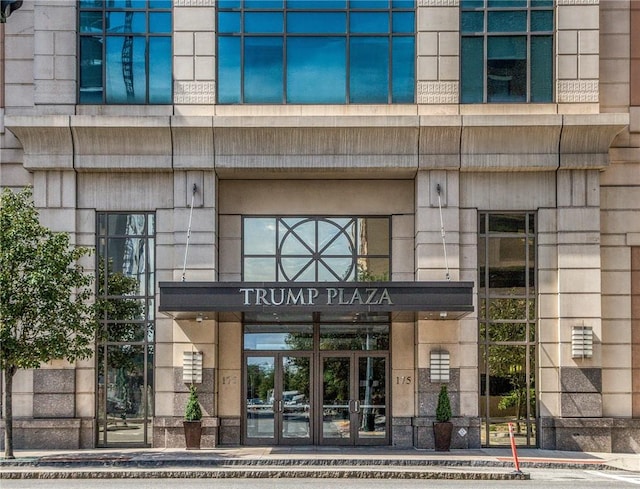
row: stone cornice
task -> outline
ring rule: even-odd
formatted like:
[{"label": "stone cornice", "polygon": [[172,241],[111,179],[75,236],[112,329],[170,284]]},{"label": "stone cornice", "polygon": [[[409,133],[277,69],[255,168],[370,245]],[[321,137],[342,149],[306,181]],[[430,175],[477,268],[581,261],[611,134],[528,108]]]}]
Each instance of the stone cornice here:
[{"label": "stone cornice", "polygon": [[24,167],[29,170],[74,169],[78,171],[134,170],[215,169],[222,174],[261,172],[307,173],[332,171],[362,175],[371,170],[371,176],[384,175],[387,171],[399,177],[407,177],[419,169],[446,169],[468,171],[551,171],[560,168],[605,168],[608,164],[609,147],[615,136],[629,124],[629,114],[604,114],[586,115],[528,114],[419,116],[415,115],[338,115],[191,116],[5,116],[5,126],[17,136],[24,148]]}]

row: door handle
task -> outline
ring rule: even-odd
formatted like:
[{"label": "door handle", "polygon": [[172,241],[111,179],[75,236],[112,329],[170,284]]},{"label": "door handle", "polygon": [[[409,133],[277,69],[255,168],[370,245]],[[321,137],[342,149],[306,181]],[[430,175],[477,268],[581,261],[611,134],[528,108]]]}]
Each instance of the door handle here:
[{"label": "door handle", "polygon": [[354,403],[354,413],[359,413],[360,411],[360,402],[359,400],[355,400]]}]

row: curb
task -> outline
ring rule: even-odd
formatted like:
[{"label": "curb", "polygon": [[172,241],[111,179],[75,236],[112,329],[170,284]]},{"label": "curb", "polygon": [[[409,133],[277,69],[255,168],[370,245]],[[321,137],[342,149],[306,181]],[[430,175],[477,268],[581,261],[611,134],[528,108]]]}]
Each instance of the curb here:
[{"label": "curb", "polygon": [[339,479],[349,478],[360,479],[425,479],[470,480],[530,480],[529,474],[513,472],[509,473],[408,470],[385,470],[369,467],[359,470],[344,468],[336,468],[332,470],[320,469],[267,469],[261,470],[251,469],[247,470],[227,469],[205,470],[122,470],[80,471],[63,471],[59,470],[41,471],[6,471],[0,472],[0,479],[136,479],[189,479],[193,478],[209,479],[256,478],[264,479],[271,478],[294,478]]},{"label": "curb", "polygon": [[[189,468],[195,470],[210,468],[216,469],[244,467],[249,468],[273,467],[306,469],[335,467],[348,468],[366,467],[370,469],[379,467],[412,469],[432,467],[447,468],[513,468],[513,461],[493,460],[419,459],[299,459],[216,459],[190,457],[186,458],[164,459],[109,457],[66,458],[39,458],[28,460],[19,459],[0,461],[0,471],[11,468],[21,467],[45,470],[67,469],[78,468],[146,469]],[[613,470],[619,470],[601,461],[592,462],[540,460],[536,461],[520,460],[520,467],[535,469]]]}]

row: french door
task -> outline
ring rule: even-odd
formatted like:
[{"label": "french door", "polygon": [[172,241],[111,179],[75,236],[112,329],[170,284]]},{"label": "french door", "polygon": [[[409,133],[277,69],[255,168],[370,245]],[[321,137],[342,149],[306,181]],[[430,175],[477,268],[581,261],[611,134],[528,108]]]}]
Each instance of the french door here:
[{"label": "french door", "polygon": [[320,444],[337,445],[361,445],[388,444],[388,416],[386,400],[389,396],[387,382],[388,358],[386,354],[373,354],[369,352],[347,352],[343,353],[328,353],[321,356],[321,397]]},{"label": "french door", "polygon": [[285,444],[289,445],[313,443],[312,417],[313,413],[313,391],[311,387],[312,369],[312,355],[308,353],[277,352],[272,354],[253,354],[245,356],[246,416],[246,443],[251,444]]}]

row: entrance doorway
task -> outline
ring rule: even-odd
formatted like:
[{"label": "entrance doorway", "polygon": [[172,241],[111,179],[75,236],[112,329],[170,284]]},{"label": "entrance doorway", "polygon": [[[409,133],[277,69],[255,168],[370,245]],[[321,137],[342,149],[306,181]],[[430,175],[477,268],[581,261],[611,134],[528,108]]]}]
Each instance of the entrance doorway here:
[{"label": "entrance doorway", "polygon": [[360,317],[358,322],[346,322],[343,317],[315,314],[309,317],[310,322],[280,320],[277,324],[245,317],[244,336],[244,416],[243,439],[246,444],[301,445],[385,445],[389,443],[388,379],[389,363],[389,328],[388,315]]}]

